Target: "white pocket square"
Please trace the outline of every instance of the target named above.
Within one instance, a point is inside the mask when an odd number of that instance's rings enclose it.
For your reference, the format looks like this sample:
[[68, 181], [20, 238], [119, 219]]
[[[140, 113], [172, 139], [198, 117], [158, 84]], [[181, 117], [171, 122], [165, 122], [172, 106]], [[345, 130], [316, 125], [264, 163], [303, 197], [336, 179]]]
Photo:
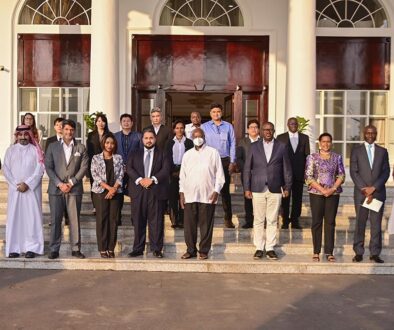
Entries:
[[78, 157], [82, 155], [78, 152], [77, 152], [73, 155], [76, 157]]

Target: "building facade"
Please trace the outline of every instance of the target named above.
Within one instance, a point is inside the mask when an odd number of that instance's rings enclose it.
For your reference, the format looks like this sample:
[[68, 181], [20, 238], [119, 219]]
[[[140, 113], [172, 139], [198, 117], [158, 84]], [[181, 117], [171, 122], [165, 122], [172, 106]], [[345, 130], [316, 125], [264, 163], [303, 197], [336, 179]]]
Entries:
[[387, 0], [148, 0], [2, 0], [0, 6], [0, 23], [3, 45], [0, 55], [0, 95], [2, 103], [2, 128], [0, 132], [0, 157], [12, 141], [13, 130], [24, 113], [33, 112], [45, 139], [53, 134], [52, 121], [60, 115], [78, 121], [77, 137], [83, 141], [87, 130], [82, 115], [98, 111], [106, 112], [112, 130], [119, 130], [118, 119], [121, 113], [132, 113], [139, 129], [149, 123], [149, 111], [155, 104], [163, 108], [167, 124], [178, 118], [187, 119], [191, 111], [200, 111], [205, 119], [209, 117], [209, 103], [218, 102], [225, 105], [225, 119], [233, 122], [238, 139], [244, 135], [247, 120], [254, 118], [273, 121], [279, 134], [286, 129], [286, 119], [291, 116], [300, 116], [310, 120], [308, 130], [313, 142], [322, 131], [333, 133], [335, 150], [343, 155], [347, 164], [352, 146], [362, 141], [362, 128], [369, 123], [375, 124], [379, 130], [378, 142], [388, 148], [392, 160], [394, 156], [394, 118], [392, 82], [393, 58], [392, 39], [394, 35], [394, 2]]

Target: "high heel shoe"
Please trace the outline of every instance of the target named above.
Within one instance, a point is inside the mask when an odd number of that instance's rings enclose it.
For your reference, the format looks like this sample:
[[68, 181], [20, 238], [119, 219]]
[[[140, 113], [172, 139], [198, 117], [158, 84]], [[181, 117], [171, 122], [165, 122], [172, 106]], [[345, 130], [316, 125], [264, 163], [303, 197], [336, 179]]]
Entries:
[[109, 258], [109, 256], [107, 252], [108, 251], [100, 251], [100, 254], [101, 258]]
[[108, 257], [109, 258], [115, 258], [115, 254], [114, 251], [107, 251]]

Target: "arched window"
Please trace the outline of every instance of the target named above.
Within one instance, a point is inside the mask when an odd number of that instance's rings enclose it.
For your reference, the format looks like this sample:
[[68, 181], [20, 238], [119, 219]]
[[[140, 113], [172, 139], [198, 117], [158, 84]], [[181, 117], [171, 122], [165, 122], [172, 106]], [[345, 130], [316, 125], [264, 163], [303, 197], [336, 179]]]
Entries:
[[20, 14], [19, 20], [19, 24], [35, 24], [58, 25], [91, 25], [91, 0], [26, 0]]
[[377, 28], [388, 27], [388, 17], [383, 6], [379, 0], [316, 0], [316, 21], [317, 27], [327, 27], [350, 28]]
[[243, 16], [239, 6], [235, 0], [168, 0], [163, 9], [160, 18], [160, 25], [169, 26], [244, 26]]

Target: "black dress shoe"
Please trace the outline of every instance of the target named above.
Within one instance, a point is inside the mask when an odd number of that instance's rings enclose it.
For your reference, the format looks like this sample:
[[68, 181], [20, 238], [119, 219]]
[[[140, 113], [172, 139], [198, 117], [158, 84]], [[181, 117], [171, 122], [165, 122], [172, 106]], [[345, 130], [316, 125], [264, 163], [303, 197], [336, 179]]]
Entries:
[[53, 251], [55, 252], [50, 252], [48, 255], [48, 259], [57, 259], [59, 256], [59, 252]]
[[233, 220], [225, 220], [224, 222], [224, 226], [227, 228], [235, 228], [235, 226], [232, 221]]
[[361, 255], [356, 254], [352, 259], [353, 262], [361, 262], [363, 260], [363, 256]]
[[154, 257], [159, 258], [163, 258], [164, 257], [162, 252], [160, 251], [154, 251], [153, 254]]
[[254, 254], [253, 258], [256, 260], [263, 258], [264, 254], [265, 253], [261, 250], [256, 250], [255, 254]]
[[276, 254], [274, 250], [271, 250], [266, 252], [266, 257], [271, 260], [278, 260], [278, 256]]
[[142, 256], [143, 254], [143, 252], [141, 251], [133, 251], [129, 253], [128, 256], [129, 257], [133, 258], [134, 257]]
[[384, 263], [384, 259], [383, 261], [378, 255], [372, 255], [374, 256], [370, 256], [370, 260], [375, 262], [376, 263]]
[[13, 252], [8, 254], [10, 255], [7, 257], [12, 258], [17, 258], [21, 255], [18, 253]]
[[208, 254], [204, 253], [201, 253], [200, 251], [199, 256], [199, 260], [204, 260], [208, 259]]
[[188, 252], [187, 252], [183, 254], [181, 258], [181, 259], [185, 259], [196, 258], [197, 256], [197, 254], [196, 253], [192, 254]]
[[301, 227], [299, 223], [292, 223], [291, 228], [294, 229], [302, 229], [302, 225]]
[[246, 223], [241, 227], [244, 229], [248, 229], [253, 228], [253, 224], [247, 223]]
[[72, 251], [72, 256], [80, 259], [84, 259], [85, 257], [85, 255], [79, 251]]
[[25, 258], [35, 258], [35, 256], [36, 256], [34, 252], [30, 251], [27, 251], [25, 254]]

